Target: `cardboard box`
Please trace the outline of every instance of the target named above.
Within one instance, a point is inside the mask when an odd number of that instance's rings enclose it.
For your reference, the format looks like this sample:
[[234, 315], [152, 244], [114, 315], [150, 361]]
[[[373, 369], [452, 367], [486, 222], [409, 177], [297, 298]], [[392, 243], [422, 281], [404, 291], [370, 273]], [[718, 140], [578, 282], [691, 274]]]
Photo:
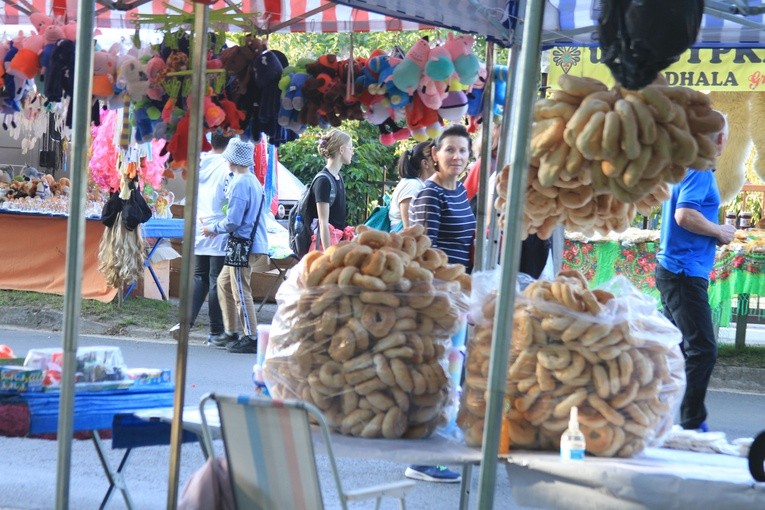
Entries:
[[[170, 286], [170, 261], [166, 260], [164, 261], [152, 263], [152, 267], [167, 297]], [[149, 299], [162, 300], [162, 297], [150, 272], [147, 266], [144, 268], [143, 283], [143, 291], [142, 296]]]
[[41, 391], [44, 377], [44, 370], [17, 365], [4, 365], [0, 367], [0, 391], [22, 392], [31, 391]]
[[129, 379], [134, 381], [134, 386], [165, 384], [172, 383], [171, 370], [167, 369], [132, 368], [127, 370], [126, 374]]
[[277, 269], [273, 269], [267, 272], [252, 273], [251, 278], [251, 287], [253, 299], [256, 304], [261, 302], [268, 291], [267, 302], [275, 302], [275, 295], [284, 279], [279, 276], [279, 272]]

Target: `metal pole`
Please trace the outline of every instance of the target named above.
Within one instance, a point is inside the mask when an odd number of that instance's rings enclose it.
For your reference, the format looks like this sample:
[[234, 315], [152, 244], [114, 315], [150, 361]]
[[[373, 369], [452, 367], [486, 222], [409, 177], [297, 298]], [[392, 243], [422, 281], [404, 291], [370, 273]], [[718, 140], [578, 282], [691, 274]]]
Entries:
[[63, 328], [63, 361], [57, 434], [58, 452], [57, 462], [56, 509], [63, 510], [69, 508], [69, 495], [75, 388], [74, 383], [81, 303], [83, 260], [85, 232], [84, 205], [86, 194], [91, 96], [92, 92], [93, 54], [92, 34], [94, 30], [95, 10], [95, 0], [78, 0], [78, 17], [77, 40], [81, 42], [76, 45], [73, 96], [72, 100], [73, 116], [71, 149], [72, 159], [70, 206], [67, 228], [67, 246]]
[[486, 261], [486, 233], [487, 229], [485, 212], [487, 207], [487, 197], [493, 195], [489, 189], [489, 180], [491, 171], [492, 159], [491, 148], [493, 144], [492, 135], [494, 91], [494, 85], [493, 72], [495, 51], [494, 42], [488, 41], [486, 47], [486, 63], [487, 77], [484, 86], [482, 117], [482, 138], [480, 154], [481, 162], [476, 212], [477, 228], [476, 244], [475, 271], [481, 271], [491, 267]]
[[[520, 37], [521, 33], [519, 27], [515, 32], [513, 39], [513, 45], [510, 50], [508, 57], [508, 72], [507, 85], [500, 135], [502, 139], [498, 147], [497, 162], [497, 170], [500, 171], [508, 161], [508, 148], [510, 145], [510, 140], [507, 136], [510, 131], [510, 112], [513, 104], [512, 100], [515, 92], [515, 78], [518, 73], [518, 57], [519, 53], [518, 48], [521, 43]], [[490, 238], [491, 242], [489, 246], [488, 260], [487, 267], [494, 268], [499, 260], [501, 233], [498, 226], [498, 212], [492, 215], [490, 227]], [[523, 0], [519, 7], [519, 12], [524, 11], [526, 2]]]
[[518, 57], [518, 72], [512, 77], [515, 84], [512, 97], [513, 108], [505, 113], [505, 117], [510, 116], [510, 162], [511, 168], [506, 209], [506, 224], [503, 243], [500, 288], [496, 308], [488, 386], [489, 395], [486, 413], [479, 487], [478, 508], [485, 509], [493, 508], [499, 438], [508, 364], [508, 354], [512, 330], [516, 283], [520, 253], [520, 231], [522, 227], [528, 159], [528, 148], [533, 107], [538, 84], [542, 20], [545, 2], [530, 1], [525, 4], [521, 45]]
[[177, 506], [182, 440], [182, 416], [185, 399], [186, 369], [187, 365], [189, 324], [192, 313], [193, 268], [194, 246], [196, 231], [196, 205], [198, 185], [198, 170], [203, 132], [203, 104], [207, 86], [206, 63], [209, 16], [209, 8], [206, 4], [195, 3], [191, 63], [191, 68], [197, 71], [192, 74], [191, 90], [189, 96], [190, 117], [188, 140], [186, 198], [184, 209], [184, 235], [183, 239], [180, 290], [180, 339], [178, 343], [175, 374], [174, 412], [171, 428], [171, 449], [168, 484], [167, 508], [174, 510]]

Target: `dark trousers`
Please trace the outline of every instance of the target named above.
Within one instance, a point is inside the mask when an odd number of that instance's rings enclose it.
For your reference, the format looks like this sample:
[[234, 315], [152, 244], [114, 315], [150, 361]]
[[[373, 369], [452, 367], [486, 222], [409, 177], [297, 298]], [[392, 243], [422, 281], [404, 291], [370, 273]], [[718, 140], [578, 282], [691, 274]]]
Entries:
[[218, 297], [217, 283], [218, 277], [224, 265], [224, 256], [195, 255], [194, 285], [191, 324], [192, 327], [206, 298], [208, 299], [208, 304], [211, 334], [219, 334], [224, 332], [224, 323], [221, 308]]
[[542, 240], [535, 234], [531, 234], [522, 242], [520, 259], [519, 272], [525, 273], [536, 279], [538, 279], [545, 268], [550, 250], [551, 243], [550, 239]]
[[704, 402], [708, 386], [717, 357], [717, 345], [715, 340], [710, 306], [708, 300], [708, 279], [672, 273], [657, 263], [656, 270], [656, 283], [661, 296], [664, 313], [669, 320], [678, 327], [682, 335], [681, 349], [685, 358], [686, 390], [681, 406], [681, 427], [688, 429], [698, 428], [707, 417], [707, 412]]

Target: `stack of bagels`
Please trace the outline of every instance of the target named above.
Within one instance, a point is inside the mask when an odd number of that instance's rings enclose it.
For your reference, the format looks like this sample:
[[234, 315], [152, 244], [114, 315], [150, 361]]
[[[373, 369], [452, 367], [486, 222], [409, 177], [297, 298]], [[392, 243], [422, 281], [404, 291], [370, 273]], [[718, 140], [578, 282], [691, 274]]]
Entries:
[[471, 281], [461, 265], [449, 264], [444, 252], [434, 248], [420, 225], [392, 234], [363, 227], [357, 227], [357, 238], [332, 246], [324, 252], [310, 252], [289, 277], [296, 277], [294, 292], [279, 292], [278, 320], [284, 327], [272, 329], [264, 373], [274, 398], [298, 398], [316, 405], [323, 413], [332, 429], [343, 434], [371, 438], [421, 438], [429, 436], [444, 419], [450, 393], [450, 380], [446, 372], [448, 343], [466, 307]]
[[[560, 89], [535, 104], [523, 236], [533, 233], [544, 239], [549, 238], [556, 226], [562, 223], [569, 229], [588, 235], [626, 230], [638, 209], [648, 211], [669, 196], [667, 183], [678, 183], [685, 175], [688, 167], [700, 170], [711, 169], [715, 164], [717, 148], [712, 136], [724, 127], [724, 117], [711, 108], [708, 96], [688, 88], [653, 84], [637, 92], [619, 87], [608, 89], [604, 83], [594, 79], [563, 75], [559, 81]], [[507, 194], [507, 167], [498, 175], [496, 208], [503, 213]]]
[[[593, 455], [629, 457], [641, 452], [645, 446], [671, 426], [673, 408], [680, 398], [683, 387], [683, 362], [677, 347], [679, 333], [652, 305], [631, 294], [619, 297], [602, 290], [589, 291], [585, 280], [577, 271], [563, 271], [554, 281], [535, 281], [519, 296], [515, 311], [504, 413], [508, 421], [511, 447], [558, 450], [561, 435], [567, 427], [571, 406], [578, 406], [580, 424], [586, 438], [587, 451]], [[476, 327], [476, 333], [468, 348], [466, 377], [458, 419], [468, 445], [480, 446], [482, 441], [490, 351], [496, 296], [491, 294], [483, 306], [483, 318]]]

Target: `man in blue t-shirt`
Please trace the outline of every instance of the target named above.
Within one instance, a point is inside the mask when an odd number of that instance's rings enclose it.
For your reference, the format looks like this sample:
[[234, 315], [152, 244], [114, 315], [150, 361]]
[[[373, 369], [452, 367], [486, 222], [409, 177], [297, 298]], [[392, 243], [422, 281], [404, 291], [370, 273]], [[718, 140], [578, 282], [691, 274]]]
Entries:
[[[704, 402], [708, 385], [717, 356], [717, 349], [708, 297], [708, 278], [714, 264], [717, 244], [726, 244], [734, 240], [735, 226], [718, 224], [718, 214], [720, 198], [713, 171], [699, 171], [690, 169], [681, 182], [672, 186], [671, 198], [663, 204], [659, 254], [657, 255], [656, 282], [660, 293], [665, 315], [678, 327], [682, 335], [681, 349], [684, 355], [687, 386], [681, 406], [681, 426], [685, 429], [700, 429], [706, 431], [707, 411]], [[727, 127], [715, 136], [719, 156], [727, 136]]]

